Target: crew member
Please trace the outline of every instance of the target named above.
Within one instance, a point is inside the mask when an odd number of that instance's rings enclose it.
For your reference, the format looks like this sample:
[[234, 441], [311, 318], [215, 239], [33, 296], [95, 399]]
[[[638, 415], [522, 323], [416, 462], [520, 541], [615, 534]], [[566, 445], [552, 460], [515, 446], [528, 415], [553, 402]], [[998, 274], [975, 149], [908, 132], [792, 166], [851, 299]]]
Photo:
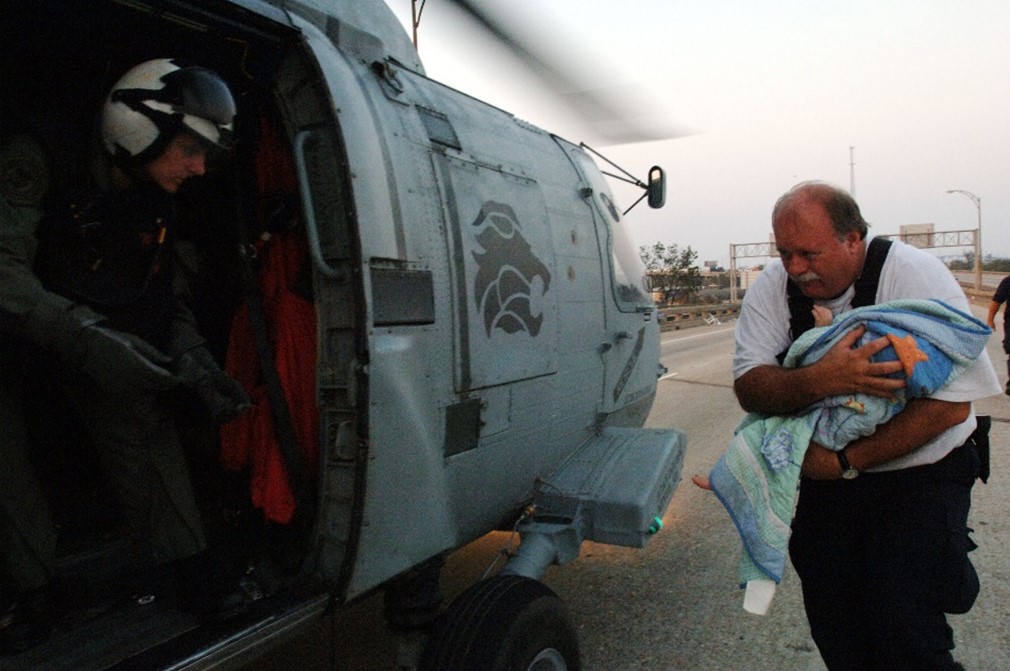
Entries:
[[[249, 408], [248, 396], [216, 365], [183, 298], [187, 293], [176, 257], [174, 195], [188, 179], [205, 174], [209, 153], [228, 149], [235, 109], [232, 93], [215, 72], [169, 59], [156, 59], [132, 67], [109, 91], [100, 116], [103, 153], [92, 183], [58, 196], [39, 223], [38, 209], [4, 200], [0, 223], [0, 328], [5, 339], [17, 337], [53, 355], [71, 400], [94, 441], [103, 468], [121, 504], [132, 542], [155, 564], [169, 563], [177, 575], [181, 606], [205, 616], [228, 612], [243, 603], [239, 589], [222, 581], [209, 555], [182, 448], [164, 393], [182, 385], [195, 391], [215, 420], [223, 423]], [[5, 428], [0, 437], [0, 542], [6, 604], [0, 619], [0, 653], [22, 650], [44, 641], [50, 630], [48, 592], [55, 575], [56, 536], [40, 487], [28, 461], [17, 389], [5, 381], [0, 406]]]

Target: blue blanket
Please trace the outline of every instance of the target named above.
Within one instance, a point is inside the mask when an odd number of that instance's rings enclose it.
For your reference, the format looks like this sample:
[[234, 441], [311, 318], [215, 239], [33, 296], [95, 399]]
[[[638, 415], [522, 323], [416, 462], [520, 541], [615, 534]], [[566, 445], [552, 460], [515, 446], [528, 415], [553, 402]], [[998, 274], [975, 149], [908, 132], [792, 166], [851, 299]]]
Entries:
[[[867, 328], [858, 345], [888, 334], [903, 340], [911, 336], [920, 353], [905, 388], [892, 400], [860, 394], [828, 398], [793, 416], [766, 416], [750, 413], [741, 422], [730, 445], [709, 474], [712, 488], [731, 516], [741, 536], [744, 548], [740, 564], [741, 587], [753, 580], [781, 580], [785, 568], [791, 520], [797, 496], [801, 464], [811, 440], [836, 451], [857, 438], [868, 435], [902, 409], [909, 398], [927, 396], [957, 377], [983, 352], [991, 330], [984, 323], [938, 300], [898, 300], [844, 312], [829, 326], [812, 329], [795, 340], [783, 364], [787, 367], [800, 367], [818, 360], [852, 329], [861, 324]], [[890, 346], [874, 357], [874, 361], [896, 360], [898, 352]]]

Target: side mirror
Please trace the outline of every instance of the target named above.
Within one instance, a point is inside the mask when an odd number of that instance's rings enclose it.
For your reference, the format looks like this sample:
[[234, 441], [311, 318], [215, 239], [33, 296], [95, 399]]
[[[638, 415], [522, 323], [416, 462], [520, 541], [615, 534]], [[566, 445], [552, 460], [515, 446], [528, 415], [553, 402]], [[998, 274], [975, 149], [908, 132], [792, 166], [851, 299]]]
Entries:
[[649, 171], [647, 189], [648, 199], [648, 203], [651, 208], [656, 209], [662, 208], [665, 203], [666, 184], [665, 177], [665, 172], [658, 166], [653, 166]]

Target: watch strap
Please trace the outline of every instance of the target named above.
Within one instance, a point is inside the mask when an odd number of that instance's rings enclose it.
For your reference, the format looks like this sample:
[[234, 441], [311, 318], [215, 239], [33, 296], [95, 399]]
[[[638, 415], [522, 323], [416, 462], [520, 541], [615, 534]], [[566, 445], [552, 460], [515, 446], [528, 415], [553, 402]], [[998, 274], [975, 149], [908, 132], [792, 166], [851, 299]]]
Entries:
[[859, 471], [852, 467], [845, 453], [845, 448], [844, 448], [835, 452], [837, 456], [841, 469], [841, 477], [845, 479], [853, 479], [859, 475]]

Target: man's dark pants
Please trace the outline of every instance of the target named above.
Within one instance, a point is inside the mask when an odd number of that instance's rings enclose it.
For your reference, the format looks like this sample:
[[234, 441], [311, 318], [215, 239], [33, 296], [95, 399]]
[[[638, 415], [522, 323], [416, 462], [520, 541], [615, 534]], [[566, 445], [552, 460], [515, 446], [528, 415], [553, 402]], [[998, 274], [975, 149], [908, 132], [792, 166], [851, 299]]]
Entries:
[[952, 657], [953, 633], [944, 614], [969, 611], [979, 591], [978, 577], [967, 555], [975, 547], [968, 535], [967, 521], [973, 485], [979, 471], [979, 455], [970, 440], [936, 464], [886, 473], [864, 473], [854, 480], [818, 481], [803, 478], [790, 543], [790, 557], [802, 583], [805, 607], [812, 635], [830, 671], [893, 671], [897, 670], [942, 671], [959, 669]]

